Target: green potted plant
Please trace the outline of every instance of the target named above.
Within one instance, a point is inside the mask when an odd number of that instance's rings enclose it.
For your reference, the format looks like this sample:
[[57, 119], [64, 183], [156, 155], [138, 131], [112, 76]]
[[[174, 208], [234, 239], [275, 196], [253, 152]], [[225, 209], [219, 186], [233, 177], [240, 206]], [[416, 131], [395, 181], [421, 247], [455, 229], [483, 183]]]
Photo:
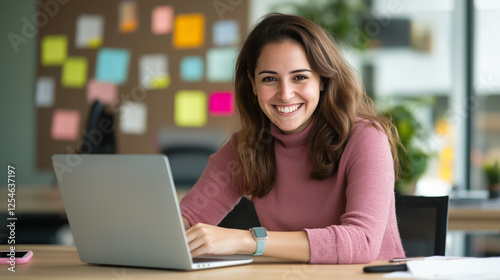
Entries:
[[428, 146], [429, 133], [421, 122], [415, 117], [414, 112], [416, 107], [429, 104], [430, 100], [418, 99], [411, 99], [400, 103], [402, 104], [393, 105], [381, 111], [381, 115], [392, 119], [397, 129], [402, 144], [398, 148], [398, 156], [401, 168], [401, 178], [395, 183], [395, 191], [400, 194], [414, 194], [417, 181], [425, 173], [429, 160], [433, 154]]
[[290, 2], [277, 4], [272, 9], [276, 11], [295, 14], [310, 19], [322, 27], [327, 31], [332, 34], [337, 41], [342, 44], [346, 44], [356, 49], [361, 50], [365, 49], [369, 38], [362, 27], [363, 16], [366, 15], [367, 7], [364, 1], [356, 0], [310, 0], [299, 3]]
[[483, 166], [483, 171], [486, 177], [488, 184], [489, 197], [492, 198], [496, 198], [500, 197], [500, 165], [498, 160], [497, 160], [493, 163], [485, 163]]

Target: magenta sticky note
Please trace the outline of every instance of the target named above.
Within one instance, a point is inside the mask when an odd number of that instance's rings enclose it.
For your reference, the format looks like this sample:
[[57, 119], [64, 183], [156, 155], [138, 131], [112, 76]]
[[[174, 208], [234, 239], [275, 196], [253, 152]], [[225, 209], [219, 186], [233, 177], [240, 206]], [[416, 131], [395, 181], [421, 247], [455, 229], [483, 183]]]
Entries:
[[88, 82], [87, 87], [87, 102], [91, 104], [96, 100], [100, 101], [102, 103], [111, 105], [117, 102], [118, 92], [118, 88], [116, 84], [110, 83], [100, 82], [94, 79], [93, 79]]
[[76, 110], [59, 109], [54, 111], [52, 120], [51, 129], [51, 137], [56, 140], [68, 140], [72, 141], [78, 139], [81, 116], [80, 111]]
[[231, 92], [214, 92], [210, 94], [209, 103], [209, 109], [210, 115], [215, 116], [229, 116], [234, 114], [234, 94]]
[[168, 5], [163, 6], [159, 6], [155, 7], [152, 11], [151, 18], [151, 25], [152, 33], [156, 35], [167, 34], [171, 32], [173, 26], [174, 8]]

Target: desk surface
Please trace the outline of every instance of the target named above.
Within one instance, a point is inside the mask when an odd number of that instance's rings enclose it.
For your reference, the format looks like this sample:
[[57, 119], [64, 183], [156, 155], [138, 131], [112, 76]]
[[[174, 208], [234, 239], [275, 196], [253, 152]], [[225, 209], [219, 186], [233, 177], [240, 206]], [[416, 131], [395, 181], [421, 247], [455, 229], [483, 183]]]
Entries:
[[[14, 273], [7, 270], [8, 265], [0, 265], [0, 279], [102, 279], [124, 280], [155, 279], [209, 279], [220, 280], [229, 279], [233, 280], [258, 279], [346, 279], [383, 279], [383, 273], [377, 274], [369, 274], [363, 273], [362, 268], [366, 265], [318, 265], [286, 262], [282, 260], [262, 257], [256, 257], [254, 263], [240, 266], [229, 267], [187, 272], [157, 269], [88, 265], [80, 261], [75, 247], [48, 245], [17, 245], [16, 250], [28, 249], [33, 251], [34, 255], [28, 264], [17, 265]], [[371, 264], [386, 264], [386, 261], [379, 261]], [[8, 246], [2, 245], [0, 249], [5, 250]]]

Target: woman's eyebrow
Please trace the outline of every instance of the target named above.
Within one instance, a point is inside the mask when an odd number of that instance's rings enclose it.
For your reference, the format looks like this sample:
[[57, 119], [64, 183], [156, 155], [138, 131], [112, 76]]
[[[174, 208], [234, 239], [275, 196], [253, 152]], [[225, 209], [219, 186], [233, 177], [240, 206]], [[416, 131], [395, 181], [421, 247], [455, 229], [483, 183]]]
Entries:
[[[291, 71], [288, 73], [292, 74], [302, 72], [312, 72], [311, 70], [307, 69], [299, 69]], [[266, 70], [264, 70], [260, 72], [259, 71], [258, 75], [263, 74], [272, 74], [277, 75], [278, 73], [274, 71]]]
[[263, 74], [267, 74], [265, 73], [269, 74], [272, 74], [277, 75], [278, 73], [274, 71], [264, 70], [260, 72], [259, 71], [258, 75]]

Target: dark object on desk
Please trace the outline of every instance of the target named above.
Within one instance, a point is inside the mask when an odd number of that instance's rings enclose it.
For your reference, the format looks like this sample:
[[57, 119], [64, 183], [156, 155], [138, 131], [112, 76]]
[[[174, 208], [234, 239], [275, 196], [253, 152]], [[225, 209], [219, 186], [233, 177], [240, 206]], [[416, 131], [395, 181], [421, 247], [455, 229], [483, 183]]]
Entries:
[[441, 255], [445, 254], [447, 227], [448, 223], [448, 196], [434, 197], [410, 196], [396, 195], [396, 210], [398, 225], [403, 247], [407, 257]]
[[404, 263], [405, 264], [389, 265], [383, 265], [369, 266], [365, 266], [362, 270], [366, 273], [386, 273], [398, 271], [407, 271], [408, 269], [406, 264]]
[[113, 114], [107, 111], [104, 104], [96, 100], [93, 104], [90, 111], [87, 124], [82, 143], [82, 145], [79, 150], [79, 154], [112, 154], [116, 153], [115, 131], [116, 127], [114, 122], [114, 118]]

